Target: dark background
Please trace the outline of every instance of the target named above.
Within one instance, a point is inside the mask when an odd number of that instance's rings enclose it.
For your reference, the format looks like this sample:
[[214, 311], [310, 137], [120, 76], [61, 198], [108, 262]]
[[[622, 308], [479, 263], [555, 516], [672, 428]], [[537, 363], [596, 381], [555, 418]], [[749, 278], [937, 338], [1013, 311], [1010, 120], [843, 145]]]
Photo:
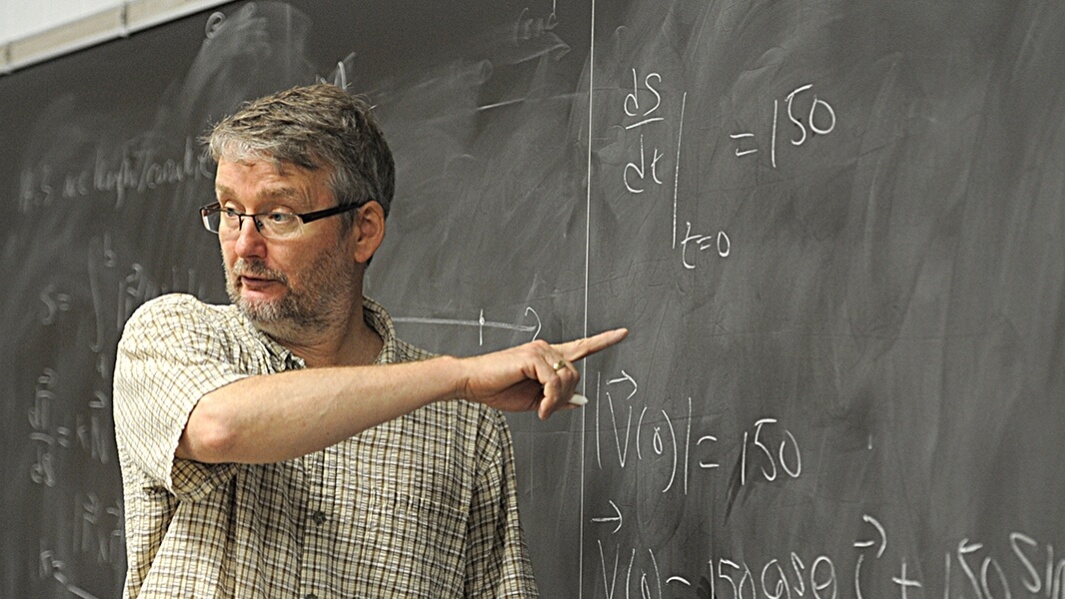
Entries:
[[430, 3], [429, 2], [237, 3], [195, 15], [0, 78], [0, 394], [2, 458], [0, 597], [110, 597], [118, 594], [125, 569], [121, 491], [111, 416], [111, 372], [122, 323], [138, 305], [165, 292], [189, 292], [212, 301], [225, 301], [217, 244], [200, 226], [195, 208], [212, 200], [212, 168], [195, 141], [206, 125], [253, 96], [318, 79], [339, 82], [371, 97], [397, 158], [398, 187], [387, 238], [368, 274], [368, 293], [390, 308], [402, 337], [434, 351], [469, 355], [540, 337], [556, 341], [623, 324], [633, 331], [626, 343], [582, 366], [589, 407], [540, 423], [527, 414], [513, 417], [524, 524], [544, 597], [1061, 597], [1065, 589], [1065, 472], [1060, 455], [1065, 432], [1065, 130], [1065, 5], [1037, 1], [778, 0], [728, 3], [683, 1]]

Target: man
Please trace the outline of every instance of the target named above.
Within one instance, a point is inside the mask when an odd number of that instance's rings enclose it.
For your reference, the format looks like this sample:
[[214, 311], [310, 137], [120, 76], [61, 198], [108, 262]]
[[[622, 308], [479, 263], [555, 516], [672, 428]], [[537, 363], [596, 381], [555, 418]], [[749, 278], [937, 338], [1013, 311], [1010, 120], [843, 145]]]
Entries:
[[143, 305], [128, 322], [118, 347], [114, 394], [116, 432], [124, 485], [128, 565], [125, 597], [525, 597], [537, 594], [518, 518], [511, 439], [500, 410], [537, 410], [541, 418], [581, 402], [573, 393], [579, 377], [573, 362], [622, 340], [623, 329], [556, 346], [540, 342], [471, 358], [433, 357], [397, 339], [386, 311], [361, 293], [364, 270], [381, 243], [395, 182], [392, 156], [366, 104], [334, 86], [317, 85], [289, 90], [253, 102], [215, 126], [208, 139], [217, 166], [215, 203], [200, 210], [206, 227], [219, 236], [231, 306], [211, 306], [186, 295], [168, 295]]

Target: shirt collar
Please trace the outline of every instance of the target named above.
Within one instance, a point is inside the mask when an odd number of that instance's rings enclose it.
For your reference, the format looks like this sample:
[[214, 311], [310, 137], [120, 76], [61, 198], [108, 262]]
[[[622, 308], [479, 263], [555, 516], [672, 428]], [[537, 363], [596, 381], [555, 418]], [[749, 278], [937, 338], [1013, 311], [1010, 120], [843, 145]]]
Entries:
[[393, 322], [390, 316], [383, 306], [370, 298], [363, 296], [364, 319], [377, 333], [381, 338], [383, 342], [381, 351], [375, 362], [379, 365], [394, 362], [397, 355], [397, 341]]
[[[393, 362], [397, 353], [397, 343], [393, 321], [383, 306], [369, 297], [363, 296], [363, 310], [365, 322], [380, 336], [383, 342], [381, 351], [374, 363], [378, 364], [384, 364]], [[290, 350], [274, 340], [257, 328], [252, 321], [237, 309], [243, 324], [248, 333], [258, 340], [270, 356], [271, 360], [279, 371], [306, 367], [304, 360], [293, 354]]]

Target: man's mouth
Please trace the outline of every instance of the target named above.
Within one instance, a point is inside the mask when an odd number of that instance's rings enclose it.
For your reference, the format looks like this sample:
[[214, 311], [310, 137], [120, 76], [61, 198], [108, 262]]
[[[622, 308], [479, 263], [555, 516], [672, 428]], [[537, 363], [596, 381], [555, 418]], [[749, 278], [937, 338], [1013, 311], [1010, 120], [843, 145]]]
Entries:
[[241, 286], [253, 291], [262, 289], [278, 282], [273, 279], [243, 275], [239, 277]]
[[273, 272], [264, 265], [256, 263], [251, 263], [240, 260], [233, 266], [233, 276], [240, 286], [252, 291], [262, 289], [274, 284], [283, 284], [286, 282], [283, 274]]

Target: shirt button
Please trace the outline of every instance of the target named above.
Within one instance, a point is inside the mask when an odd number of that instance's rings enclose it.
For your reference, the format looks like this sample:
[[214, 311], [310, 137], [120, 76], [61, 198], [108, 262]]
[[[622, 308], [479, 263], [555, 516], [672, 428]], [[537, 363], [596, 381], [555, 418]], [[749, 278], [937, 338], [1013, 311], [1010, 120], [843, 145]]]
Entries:
[[313, 593], [310, 593], [306, 594], [304, 599], [318, 599], [317, 595]]
[[[324, 512], [320, 511], [316, 511], [311, 515], [311, 519], [315, 524], [320, 525], [324, 524], [326, 522], [327, 518]], [[313, 595], [308, 595], [308, 599], [315, 599]]]

